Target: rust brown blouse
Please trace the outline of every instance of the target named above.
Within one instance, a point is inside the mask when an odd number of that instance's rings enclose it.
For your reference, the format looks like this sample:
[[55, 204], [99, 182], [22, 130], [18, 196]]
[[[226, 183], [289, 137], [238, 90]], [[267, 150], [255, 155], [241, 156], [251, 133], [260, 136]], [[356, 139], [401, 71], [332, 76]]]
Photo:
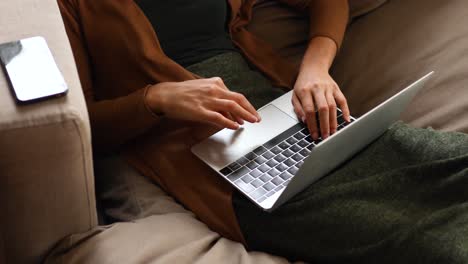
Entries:
[[[231, 202], [233, 188], [208, 167], [191, 154], [190, 147], [215, 132], [215, 128], [200, 124], [154, 117], [147, 109], [145, 103], [145, 94], [148, 87], [153, 84], [169, 81], [181, 81], [198, 78], [165, 55], [158, 41], [157, 35], [151, 24], [133, 0], [58, 0], [59, 5], [74, 54], [90, 116], [94, 148], [98, 151], [121, 150], [129, 162], [143, 174], [150, 177], [175, 198], [194, 213], [211, 228], [226, 237], [244, 243]], [[227, 0], [231, 8], [231, 16], [229, 24], [229, 32], [234, 43], [251, 63], [271, 79], [273, 85], [289, 89], [293, 86], [298, 70], [284, 59], [278, 56], [271, 46], [249, 32], [246, 27], [250, 20], [255, 0]], [[310, 14], [310, 37], [323, 36], [331, 38], [340, 47], [348, 18], [348, 0], [279, 0], [285, 3]]]

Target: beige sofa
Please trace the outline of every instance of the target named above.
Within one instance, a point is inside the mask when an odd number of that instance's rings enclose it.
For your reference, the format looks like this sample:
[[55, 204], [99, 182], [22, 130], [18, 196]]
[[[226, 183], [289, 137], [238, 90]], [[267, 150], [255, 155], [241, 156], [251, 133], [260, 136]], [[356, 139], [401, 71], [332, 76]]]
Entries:
[[[97, 174], [121, 174], [123, 180], [132, 179], [133, 186], [127, 187], [124, 202], [118, 209], [122, 215], [127, 214], [132, 221], [119, 223], [109, 226], [98, 226], [94, 187], [94, 176], [88, 116], [71, 52], [55, 0], [0, 0], [0, 43], [36, 35], [45, 37], [71, 90], [66, 97], [19, 107], [14, 102], [4, 73], [0, 72], [0, 222], [0, 263], [37, 263], [47, 258], [48, 263], [286, 263], [284, 259], [258, 252], [248, 252], [239, 244], [220, 237], [156, 186], [152, 185], [126, 165], [112, 158], [102, 160], [94, 166]], [[468, 8], [465, 0], [442, 1], [438, 0], [391, 0], [387, 5], [352, 22], [342, 49], [332, 70], [333, 74], [347, 96], [354, 114], [361, 114], [430, 70], [437, 70], [437, 76], [405, 112], [402, 119], [416, 126], [432, 126], [439, 129], [468, 132], [468, 60], [465, 56], [468, 38]], [[300, 51], [301, 41], [277, 42], [280, 48], [294, 59]], [[105, 199], [109, 193], [104, 192], [100, 198]], [[133, 209], [137, 203], [139, 210]]]

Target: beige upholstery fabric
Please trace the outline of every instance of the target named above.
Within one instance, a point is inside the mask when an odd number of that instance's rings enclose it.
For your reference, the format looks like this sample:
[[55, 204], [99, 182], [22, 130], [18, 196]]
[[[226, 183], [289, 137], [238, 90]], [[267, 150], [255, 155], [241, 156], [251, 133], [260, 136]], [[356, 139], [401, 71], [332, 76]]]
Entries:
[[443, 130], [468, 132], [468, 60], [466, 56], [468, 44], [468, 7], [465, 0], [440, 1], [436, 0], [392, 0], [377, 10], [354, 22], [350, 27], [342, 49], [335, 63], [332, 73], [347, 97], [354, 115], [361, 115], [431, 70], [436, 70], [436, 75], [403, 114], [403, 120], [419, 127], [431, 126]]
[[4, 72], [0, 71], [0, 225], [0, 263], [38, 263], [58, 240], [72, 233], [85, 231], [97, 225], [96, 218], [90, 137], [87, 113], [73, 58], [55, 0], [10, 0], [0, 2], [0, 43], [38, 35], [44, 36], [48, 42], [56, 61], [70, 88], [69, 94], [64, 98], [50, 100], [25, 106], [17, 106], [12, 95]]
[[96, 161], [96, 173], [99, 198], [106, 209], [106, 215], [114, 219], [128, 222], [105, 227], [100, 227], [83, 234], [74, 235], [67, 238], [55, 250], [48, 260], [47, 264], [64, 263], [110, 263], [212, 263], [288, 263], [286, 260], [266, 254], [257, 252], [247, 252], [242, 245], [223, 238], [218, 234], [210, 230], [191, 213], [178, 204], [158, 187], [130, 167], [121, 159], [117, 157], [110, 157]]

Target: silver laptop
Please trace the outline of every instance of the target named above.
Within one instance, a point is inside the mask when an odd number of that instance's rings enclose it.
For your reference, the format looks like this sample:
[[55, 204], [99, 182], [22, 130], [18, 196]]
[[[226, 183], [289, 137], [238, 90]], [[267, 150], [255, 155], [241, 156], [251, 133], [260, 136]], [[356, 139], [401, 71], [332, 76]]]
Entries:
[[345, 122], [342, 113], [338, 110], [338, 131], [325, 140], [312, 140], [305, 125], [299, 121], [293, 109], [291, 101], [292, 91], [287, 93], [258, 110], [263, 121], [254, 124], [246, 123], [237, 131], [225, 129], [220, 131], [192, 148], [192, 152], [258, 206], [267, 211], [271, 211], [279, 206], [314, 182], [318, 180], [384, 133], [399, 117], [401, 113], [417, 93], [432, 76], [432, 72], [411, 85], [373, 109], [358, 119], [352, 118], [350, 123]]

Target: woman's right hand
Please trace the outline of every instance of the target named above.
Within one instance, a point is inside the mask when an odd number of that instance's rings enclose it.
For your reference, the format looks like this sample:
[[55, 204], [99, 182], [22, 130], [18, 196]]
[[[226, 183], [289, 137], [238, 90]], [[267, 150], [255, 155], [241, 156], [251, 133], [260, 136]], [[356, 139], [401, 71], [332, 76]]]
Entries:
[[146, 102], [150, 109], [157, 113], [161, 113], [170, 118], [209, 123], [221, 128], [237, 129], [243, 124], [243, 120], [253, 123], [260, 121], [260, 117], [255, 109], [242, 94], [230, 91], [225, 85], [221, 78], [215, 77], [213, 78], [192, 80], [181, 82], [166, 82], [157, 84], [149, 88], [146, 97]]

